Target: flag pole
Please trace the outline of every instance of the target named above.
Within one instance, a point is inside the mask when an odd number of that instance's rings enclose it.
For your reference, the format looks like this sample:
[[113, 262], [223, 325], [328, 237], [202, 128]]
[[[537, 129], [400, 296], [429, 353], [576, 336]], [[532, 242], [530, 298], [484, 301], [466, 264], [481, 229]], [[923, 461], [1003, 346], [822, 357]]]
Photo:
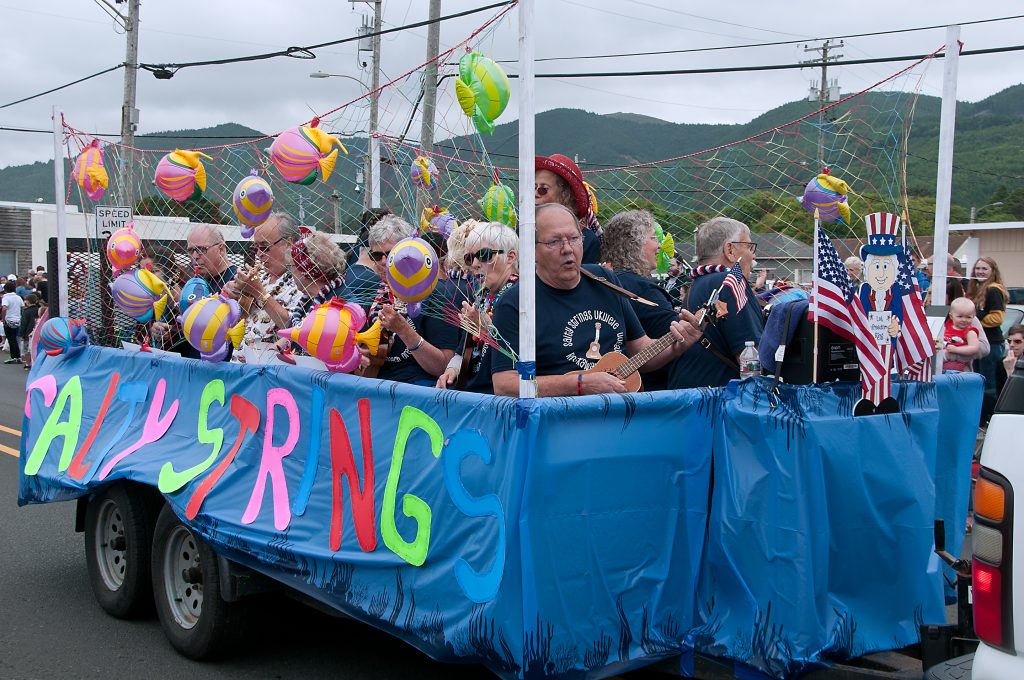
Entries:
[[814, 240], [812, 294], [814, 300], [813, 327], [813, 334], [812, 383], [818, 384], [819, 344], [819, 308], [820, 304], [819, 293], [819, 241], [820, 217], [819, 210], [815, 207], [814, 216]]

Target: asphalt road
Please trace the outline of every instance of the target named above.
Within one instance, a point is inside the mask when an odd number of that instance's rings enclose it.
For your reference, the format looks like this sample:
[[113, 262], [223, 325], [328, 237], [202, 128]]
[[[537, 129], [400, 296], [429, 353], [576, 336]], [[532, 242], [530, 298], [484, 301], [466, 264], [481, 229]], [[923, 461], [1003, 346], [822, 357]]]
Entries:
[[123, 621], [108, 617], [94, 601], [85, 564], [83, 535], [74, 533], [74, 502], [18, 507], [18, 454], [24, 404], [25, 371], [18, 366], [0, 365], [0, 597], [0, 677], [9, 680], [44, 678], [101, 678], [107, 680], [179, 677], [197, 678], [493, 678], [482, 666], [439, 664], [400, 641], [363, 624], [327, 616], [282, 597], [261, 606], [252, 637], [235, 657], [214, 663], [198, 663], [182, 658], [168, 645], [157, 620]]

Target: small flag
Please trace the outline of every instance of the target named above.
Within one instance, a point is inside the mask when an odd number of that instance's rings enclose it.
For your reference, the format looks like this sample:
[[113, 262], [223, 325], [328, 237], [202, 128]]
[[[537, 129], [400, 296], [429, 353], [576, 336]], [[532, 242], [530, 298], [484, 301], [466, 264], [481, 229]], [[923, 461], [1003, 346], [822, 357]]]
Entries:
[[737, 304], [737, 314], [747, 304], [747, 292], [746, 294], [747, 283], [745, 278], [739, 261], [737, 261], [727, 275], [723, 281], [723, 286], [728, 287], [732, 292]]

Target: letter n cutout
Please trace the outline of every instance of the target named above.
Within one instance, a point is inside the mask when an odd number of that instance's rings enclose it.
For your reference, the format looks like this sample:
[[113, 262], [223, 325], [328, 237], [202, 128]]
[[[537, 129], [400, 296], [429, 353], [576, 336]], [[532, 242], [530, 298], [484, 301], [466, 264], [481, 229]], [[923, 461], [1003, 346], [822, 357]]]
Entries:
[[330, 549], [335, 552], [341, 549], [343, 529], [343, 503], [341, 478], [346, 476], [352, 507], [352, 515], [359, 545], [364, 552], [372, 552], [376, 547], [376, 530], [374, 500], [374, 466], [370, 417], [370, 401], [364, 398], [358, 401], [362, 449], [363, 473], [363, 485], [360, 489], [353, 451], [348, 433], [341, 415], [333, 408], [330, 412], [330, 434], [332, 477], [332, 509], [330, 531]]

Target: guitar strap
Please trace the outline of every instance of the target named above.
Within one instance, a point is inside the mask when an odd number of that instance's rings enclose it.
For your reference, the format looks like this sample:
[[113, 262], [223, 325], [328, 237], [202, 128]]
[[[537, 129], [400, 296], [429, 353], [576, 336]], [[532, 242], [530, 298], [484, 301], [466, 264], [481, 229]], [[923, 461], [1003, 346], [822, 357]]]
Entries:
[[579, 269], [580, 274], [605, 286], [618, 294], [645, 305], [654, 306], [658, 304], [641, 297], [634, 293], [611, 282], [605, 278], [597, 275], [581, 267]]
[[702, 335], [699, 344], [729, 368], [738, 373], [740, 370], [740, 366], [736, 360], [724, 353], [714, 345], [706, 335]]

